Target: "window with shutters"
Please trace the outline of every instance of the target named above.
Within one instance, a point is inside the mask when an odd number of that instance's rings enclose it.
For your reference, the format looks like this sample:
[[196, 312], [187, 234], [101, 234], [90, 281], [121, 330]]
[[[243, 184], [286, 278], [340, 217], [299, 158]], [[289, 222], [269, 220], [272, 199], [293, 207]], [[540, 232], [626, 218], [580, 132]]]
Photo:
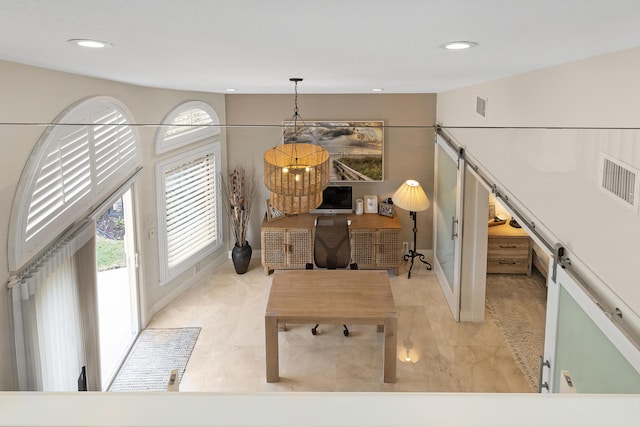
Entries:
[[220, 134], [219, 119], [216, 113], [210, 105], [200, 101], [189, 101], [178, 106], [169, 113], [162, 122], [163, 126], [159, 128], [156, 138], [156, 153], [159, 154], [208, 138], [214, 137]]
[[21, 176], [12, 209], [9, 236], [9, 269], [15, 272], [37, 255], [54, 239], [75, 222], [87, 215], [91, 209], [133, 174], [141, 164], [137, 137], [124, 106], [114, 99], [107, 97], [94, 97], [72, 106], [55, 119], [42, 135], [31, 154]]
[[219, 141], [159, 163], [156, 167], [159, 206], [158, 207], [159, 243], [161, 259], [160, 266], [160, 281], [166, 283], [195, 264], [210, 253], [222, 246], [221, 202], [219, 193], [220, 147]]

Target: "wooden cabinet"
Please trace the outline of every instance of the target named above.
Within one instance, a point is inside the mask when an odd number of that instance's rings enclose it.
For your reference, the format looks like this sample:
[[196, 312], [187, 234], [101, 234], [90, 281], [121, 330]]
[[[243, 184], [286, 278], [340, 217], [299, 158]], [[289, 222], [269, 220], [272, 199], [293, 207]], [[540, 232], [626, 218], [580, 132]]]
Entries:
[[261, 252], [262, 264], [265, 270], [265, 274], [274, 269], [305, 268], [307, 263], [313, 263], [313, 239], [312, 230], [307, 228], [290, 228], [266, 229], [263, 227], [261, 234]]
[[510, 225], [506, 224], [488, 228], [488, 236], [487, 273], [527, 274], [530, 277], [532, 269], [532, 249], [531, 240], [525, 231], [520, 228], [511, 227]]
[[[262, 224], [261, 235], [261, 257], [265, 274], [269, 274], [273, 269], [298, 269], [305, 268], [307, 263], [313, 263], [313, 236], [315, 219], [319, 215], [304, 214], [284, 218], [269, 222], [265, 219]], [[362, 215], [349, 215], [351, 238], [352, 262], [358, 263], [358, 269], [393, 269], [397, 275], [402, 259], [400, 236], [401, 227], [397, 217], [387, 217], [376, 214], [364, 214]]]
[[357, 263], [359, 269], [393, 269], [397, 276], [400, 262], [401, 248], [399, 230], [391, 229], [351, 229], [352, 262]]

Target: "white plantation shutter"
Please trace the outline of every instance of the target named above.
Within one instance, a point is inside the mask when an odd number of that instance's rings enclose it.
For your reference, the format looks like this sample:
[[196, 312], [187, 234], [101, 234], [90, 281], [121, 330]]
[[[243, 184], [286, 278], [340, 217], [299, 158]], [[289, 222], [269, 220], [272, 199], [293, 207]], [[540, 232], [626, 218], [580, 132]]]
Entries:
[[141, 163], [137, 138], [123, 107], [111, 98], [97, 97], [76, 104], [60, 115], [42, 135], [30, 157], [20, 179], [13, 207], [9, 235], [9, 266], [11, 271], [17, 271], [58, 235], [76, 221], [87, 214], [89, 209], [130, 176]]
[[213, 155], [209, 154], [186, 164], [180, 166], [166, 174], [166, 186], [168, 259], [169, 267], [174, 267], [189, 256], [192, 251], [201, 249], [205, 245], [214, 241], [217, 236], [215, 217], [216, 204], [215, 197], [215, 166]]
[[210, 125], [214, 123], [213, 119], [210, 114], [200, 108], [190, 108], [179, 113], [172, 122], [172, 127], [171, 125], [165, 134], [165, 139], [168, 141], [172, 141], [186, 135], [192, 135], [200, 129], [201, 127]]
[[88, 126], [62, 128], [57, 139], [50, 144], [50, 150], [41, 165], [40, 172], [33, 189], [27, 220], [25, 241], [33, 238], [55, 219], [59, 217], [67, 209], [85, 196], [91, 189], [91, 168], [89, 148]]
[[95, 164], [95, 173], [98, 185], [104, 185], [119, 175], [118, 172], [124, 165], [134, 162], [137, 155], [137, 142], [135, 138], [133, 130], [130, 126], [126, 126], [127, 120], [123, 114], [110, 108], [102, 108], [96, 112], [96, 124], [93, 128], [93, 132]]
[[213, 137], [220, 134], [219, 119], [213, 108], [204, 102], [196, 101], [190, 101], [180, 105], [170, 112], [162, 122], [165, 126], [159, 128], [156, 139], [156, 153], [159, 154], [165, 152], [208, 138]]
[[218, 180], [220, 164], [220, 151], [219, 142], [157, 164], [158, 187], [160, 192], [158, 199], [162, 204], [158, 210], [159, 215], [158, 222], [161, 228], [159, 235], [161, 256], [161, 282], [167, 282], [222, 245], [220, 212], [219, 211], [220, 201]]

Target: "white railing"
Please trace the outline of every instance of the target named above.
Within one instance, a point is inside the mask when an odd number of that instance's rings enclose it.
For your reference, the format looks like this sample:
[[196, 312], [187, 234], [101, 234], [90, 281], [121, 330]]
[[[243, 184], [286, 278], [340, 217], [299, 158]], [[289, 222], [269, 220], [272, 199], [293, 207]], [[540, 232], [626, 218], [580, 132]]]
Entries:
[[596, 426], [601, 427], [637, 425], [637, 409], [640, 404], [640, 395], [520, 394], [492, 394], [470, 393], [463, 394], [405, 393], [272, 393], [250, 394], [210, 393], [91, 393], [32, 393], [2, 392], [0, 396], [0, 426], [154, 426], [158, 427], [209, 426], [271, 426], [286, 427], [327, 426], [371, 427], [422, 426], [513, 427], [552, 426]]

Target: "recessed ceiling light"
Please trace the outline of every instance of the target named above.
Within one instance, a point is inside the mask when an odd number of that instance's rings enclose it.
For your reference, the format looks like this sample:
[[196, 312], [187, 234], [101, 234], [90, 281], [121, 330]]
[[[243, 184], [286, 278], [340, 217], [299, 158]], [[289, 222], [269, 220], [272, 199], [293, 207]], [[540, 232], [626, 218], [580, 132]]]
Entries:
[[374, 88], [370, 90], [373, 92], [382, 92], [385, 90], [382, 88]]
[[233, 88], [226, 88], [225, 91], [228, 92], [235, 92], [239, 89]]
[[105, 48], [112, 47], [111, 43], [96, 40], [86, 39], [71, 39], [67, 42], [83, 47], [100, 49], [98, 48]]
[[442, 45], [440, 47], [444, 49], [451, 50], [462, 50], [467, 49], [478, 46], [478, 43], [473, 42], [469, 41], [456, 41], [452, 42], [449, 42]]

